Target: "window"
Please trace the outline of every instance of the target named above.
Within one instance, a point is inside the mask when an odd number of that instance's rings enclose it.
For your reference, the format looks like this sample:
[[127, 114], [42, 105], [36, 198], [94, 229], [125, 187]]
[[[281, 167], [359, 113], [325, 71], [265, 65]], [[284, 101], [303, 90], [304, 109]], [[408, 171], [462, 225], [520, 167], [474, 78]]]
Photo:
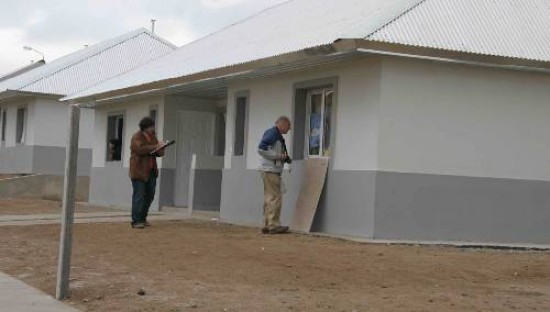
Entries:
[[224, 156], [225, 154], [225, 145], [226, 123], [226, 112], [225, 110], [217, 113], [216, 122], [217, 123], [216, 128], [216, 156]]
[[307, 134], [306, 132], [307, 154], [311, 157], [330, 157], [331, 143], [331, 118], [333, 103], [333, 93], [332, 89], [324, 89], [322, 90], [309, 91], [307, 95]]
[[121, 161], [122, 157], [123, 130], [124, 128], [124, 117], [121, 113], [117, 115], [112, 115], [108, 117], [107, 134], [107, 161]]
[[26, 108], [18, 108], [17, 112], [16, 127], [16, 143], [19, 144], [24, 144], [25, 142], [25, 133], [26, 113]]
[[235, 128], [234, 134], [235, 136], [234, 145], [234, 156], [243, 156], [244, 154], [245, 137], [246, 119], [247, 101], [248, 101], [247, 97], [237, 97], [236, 102]]
[[152, 118], [155, 123], [155, 125], [157, 125], [157, 121], [158, 109], [156, 106], [154, 106], [150, 108], [149, 117]]
[[5, 143], [6, 135], [6, 128], [7, 116], [7, 112], [5, 108], [1, 113], [1, 142], [4, 143]]

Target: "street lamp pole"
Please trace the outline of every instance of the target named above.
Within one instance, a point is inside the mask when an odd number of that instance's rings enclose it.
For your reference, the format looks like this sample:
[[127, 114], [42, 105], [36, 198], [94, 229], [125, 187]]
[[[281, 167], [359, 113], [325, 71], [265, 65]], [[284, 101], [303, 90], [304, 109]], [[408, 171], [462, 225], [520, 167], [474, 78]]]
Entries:
[[24, 46], [23, 49], [28, 51], [32, 51], [41, 55], [41, 60], [43, 61], [45, 58], [44, 53], [41, 52], [29, 46]]

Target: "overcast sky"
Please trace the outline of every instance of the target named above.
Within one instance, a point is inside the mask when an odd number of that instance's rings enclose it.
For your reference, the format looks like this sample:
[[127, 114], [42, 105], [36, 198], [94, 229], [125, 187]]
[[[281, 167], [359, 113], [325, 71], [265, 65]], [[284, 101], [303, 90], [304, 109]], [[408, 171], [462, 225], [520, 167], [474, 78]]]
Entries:
[[80, 49], [86, 44], [90, 45], [142, 27], [150, 29], [150, 19], [156, 19], [156, 33], [179, 46], [210, 33], [269, 7], [287, 1], [285, 0], [47, 0], [0, 0], [0, 75], [30, 63], [31, 60], [40, 60], [39, 56], [32, 52], [22, 50], [23, 46], [28, 45], [44, 53], [47, 61], [54, 59]]

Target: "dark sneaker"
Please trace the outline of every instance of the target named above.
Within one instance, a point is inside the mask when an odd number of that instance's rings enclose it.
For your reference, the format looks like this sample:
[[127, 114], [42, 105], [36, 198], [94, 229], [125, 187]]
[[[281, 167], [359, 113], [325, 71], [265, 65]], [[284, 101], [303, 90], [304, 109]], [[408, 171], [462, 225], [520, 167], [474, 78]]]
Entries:
[[269, 233], [269, 229], [266, 227], [262, 227], [261, 232], [263, 234], [268, 234]]
[[273, 228], [270, 228], [268, 231], [269, 234], [281, 234], [288, 233], [289, 229], [289, 227], [287, 226], [277, 226]]
[[136, 224], [132, 224], [132, 228], [137, 229], [143, 229], [145, 228], [145, 224], [143, 223], [134, 223]]

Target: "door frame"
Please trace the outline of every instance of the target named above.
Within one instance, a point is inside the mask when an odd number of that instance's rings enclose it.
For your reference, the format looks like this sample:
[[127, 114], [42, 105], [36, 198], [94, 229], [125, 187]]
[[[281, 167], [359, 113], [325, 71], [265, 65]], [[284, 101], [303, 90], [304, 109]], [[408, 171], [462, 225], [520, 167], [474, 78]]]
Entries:
[[[210, 153], [214, 153], [213, 152], [215, 145], [216, 131], [215, 133], [216, 121], [216, 112], [208, 110], [196, 110], [176, 109], [176, 138], [177, 146], [180, 144], [187, 144], [187, 142], [183, 142], [179, 136], [181, 128], [180, 121], [180, 117], [182, 114], [197, 113], [211, 114], [212, 132], [210, 135], [208, 148]], [[178, 206], [176, 202], [176, 195], [179, 190], [177, 189], [179, 176], [178, 177], [179, 160], [180, 152], [179, 147], [177, 147], [175, 151], [175, 171], [173, 191], [174, 191], [174, 205]], [[192, 154], [189, 163], [189, 171], [187, 179], [189, 183], [192, 161]], [[189, 207], [189, 202], [190, 194], [187, 194], [187, 204], [185, 207]], [[188, 192], [189, 188], [189, 184], [186, 191]], [[184, 207], [180, 205], [179, 207]]]

